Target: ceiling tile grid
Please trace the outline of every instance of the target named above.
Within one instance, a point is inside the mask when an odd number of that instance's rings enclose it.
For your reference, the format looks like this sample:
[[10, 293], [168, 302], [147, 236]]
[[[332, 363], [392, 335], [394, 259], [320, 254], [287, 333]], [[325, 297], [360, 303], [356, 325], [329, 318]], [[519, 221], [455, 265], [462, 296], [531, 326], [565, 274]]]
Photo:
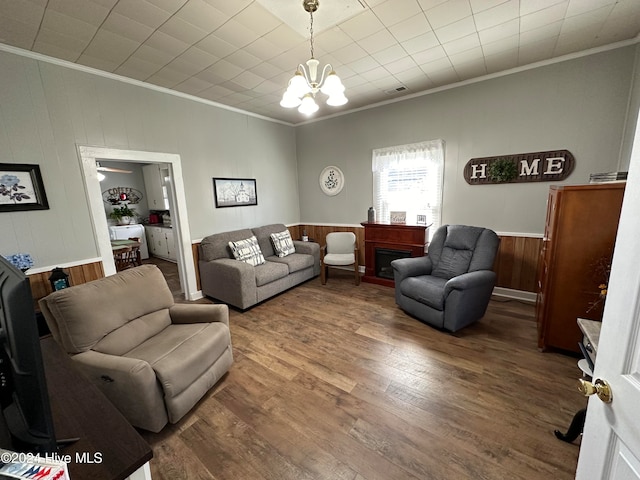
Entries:
[[[311, 57], [309, 35], [310, 17], [298, 0], [200, 0], [13, 0], [0, 2], [0, 43], [138, 80], [295, 125], [308, 119], [295, 110], [280, 107], [279, 100], [296, 68]], [[329, 107], [321, 100], [316, 117], [348, 111], [446, 85], [625, 41], [637, 42], [640, 31], [640, 0], [322, 0], [314, 15], [314, 55], [320, 62], [320, 68], [330, 62], [344, 82], [349, 103], [339, 108]]]

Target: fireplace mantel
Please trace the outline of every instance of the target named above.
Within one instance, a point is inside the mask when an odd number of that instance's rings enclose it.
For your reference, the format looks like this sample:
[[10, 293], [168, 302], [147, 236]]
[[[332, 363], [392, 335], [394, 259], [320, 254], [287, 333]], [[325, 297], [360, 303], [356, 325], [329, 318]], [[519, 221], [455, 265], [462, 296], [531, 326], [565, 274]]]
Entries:
[[402, 251], [410, 251], [412, 257], [424, 256], [425, 252], [425, 247], [428, 240], [427, 225], [394, 224], [381, 222], [364, 222], [360, 224], [365, 228], [365, 274], [361, 281], [394, 287], [394, 281], [376, 276], [375, 253], [377, 248]]

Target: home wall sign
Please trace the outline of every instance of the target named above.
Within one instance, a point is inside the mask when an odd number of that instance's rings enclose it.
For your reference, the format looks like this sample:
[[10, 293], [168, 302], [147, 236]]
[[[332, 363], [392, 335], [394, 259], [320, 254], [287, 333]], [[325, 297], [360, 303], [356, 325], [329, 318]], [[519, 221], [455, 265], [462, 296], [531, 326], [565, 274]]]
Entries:
[[507, 155], [493, 157], [473, 158], [466, 163], [463, 173], [466, 182], [471, 185], [497, 184], [504, 183], [528, 183], [546, 181], [560, 181], [566, 179], [574, 168], [575, 160], [572, 154], [567, 150], [550, 151]]

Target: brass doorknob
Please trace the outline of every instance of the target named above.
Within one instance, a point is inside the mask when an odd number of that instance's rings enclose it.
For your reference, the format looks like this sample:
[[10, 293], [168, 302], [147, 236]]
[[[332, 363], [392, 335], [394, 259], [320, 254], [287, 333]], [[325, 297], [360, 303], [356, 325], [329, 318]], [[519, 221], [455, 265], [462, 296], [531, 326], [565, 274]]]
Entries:
[[612, 394], [610, 386], [605, 380], [596, 379], [594, 383], [583, 379], [579, 379], [578, 384], [578, 390], [585, 396], [590, 396], [596, 394], [600, 400], [606, 403], [611, 403], [612, 399]]

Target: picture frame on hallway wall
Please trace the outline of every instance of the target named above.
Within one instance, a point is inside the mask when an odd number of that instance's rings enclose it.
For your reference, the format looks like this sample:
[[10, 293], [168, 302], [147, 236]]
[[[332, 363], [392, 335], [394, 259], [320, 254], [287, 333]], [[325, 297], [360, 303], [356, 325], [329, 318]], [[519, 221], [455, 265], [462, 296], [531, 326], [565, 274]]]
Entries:
[[216, 208], [244, 206], [248, 206], [257, 205], [257, 190], [256, 179], [222, 178], [213, 178], [214, 195]]
[[43, 181], [39, 165], [35, 164], [22, 164], [0, 163], [0, 212], [7, 212], [49, 209], [48, 201], [46, 195]]

